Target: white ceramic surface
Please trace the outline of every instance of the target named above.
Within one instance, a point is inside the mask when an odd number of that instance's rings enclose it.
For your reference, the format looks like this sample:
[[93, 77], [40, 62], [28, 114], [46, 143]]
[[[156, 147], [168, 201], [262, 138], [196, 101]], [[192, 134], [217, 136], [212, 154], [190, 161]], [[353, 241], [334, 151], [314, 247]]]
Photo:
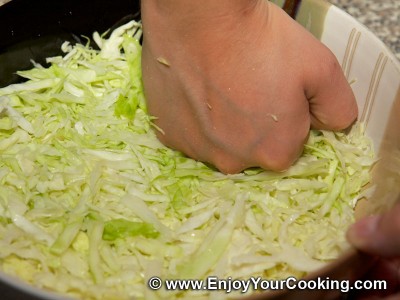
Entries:
[[[364, 26], [359, 23], [353, 18], [336, 7], [322, 1], [311, 1], [328, 10], [325, 19], [321, 41], [331, 49], [340, 62], [347, 77], [352, 82], [352, 87], [355, 93], [359, 107], [359, 119], [367, 123], [367, 132], [372, 138], [377, 150], [381, 146], [393, 104], [400, 93], [400, 64], [392, 53], [387, 49], [385, 45]], [[0, 272], [0, 280], [43, 299], [66, 299], [30, 286]], [[313, 21], [311, 13], [305, 26], [312, 26]], [[341, 264], [347, 263], [348, 252], [346, 257], [338, 260]]]
[[375, 149], [379, 150], [392, 106], [399, 92], [400, 84], [400, 63], [384, 44], [363, 25], [346, 13], [334, 6], [331, 6], [325, 20], [325, 28], [321, 40], [325, 44], [331, 49], [341, 63], [344, 72], [349, 81], [352, 82], [352, 88], [356, 96], [359, 108], [359, 119], [366, 123], [368, 135], [373, 139], [375, 145]]

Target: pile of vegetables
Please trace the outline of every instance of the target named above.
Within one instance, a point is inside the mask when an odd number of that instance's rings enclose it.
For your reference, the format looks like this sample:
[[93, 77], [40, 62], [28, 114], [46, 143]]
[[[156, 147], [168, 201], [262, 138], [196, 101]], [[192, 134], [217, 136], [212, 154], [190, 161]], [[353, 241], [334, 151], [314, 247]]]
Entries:
[[194, 298], [218, 292], [196, 291], [172, 292], [161, 289], [156, 292], [149, 289], [146, 283], [149, 277], [192, 279], [210, 276], [241, 278], [260, 276], [266, 279], [279, 279], [291, 276], [301, 277], [333, 260], [348, 247], [344, 235], [348, 225], [353, 222], [355, 205], [362, 195], [361, 190], [370, 180], [370, 171], [374, 158], [371, 142], [365, 135], [361, 124], [355, 124], [349, 134], [312, 130], [303, 155], [288, 171], [279, 173], [253, 168], [236, 175], [225, 175], [162, 145], [156, 138], [152, 117], [147, 114], [141, 79], [140, 23], [132, 21], [113, 31], [108, 39], [95, 33], [93, 37], [100, 50], [79, 44], [63, 43], [64, 56], [48, 58], [50, 66], [46, 68], [35, 63], [31, 70], [18, 72], [27, 81], [0, 89], [0, 267], [4, 272], [19, 277], [35, 286], [82, 299], [121, 299]]

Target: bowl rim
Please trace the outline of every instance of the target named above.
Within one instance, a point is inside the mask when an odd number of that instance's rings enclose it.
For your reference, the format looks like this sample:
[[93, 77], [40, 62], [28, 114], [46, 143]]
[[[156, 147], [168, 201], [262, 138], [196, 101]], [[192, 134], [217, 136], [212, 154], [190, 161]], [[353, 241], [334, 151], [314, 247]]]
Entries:
[[[65, 300], [72, 299], [67, 296], [31, 285], [19, 278], [8, 274], [0, 269], [0, 280], [10, 286], [29, 295], [42, 298], [40, 299]], [[375, 34], [365, 25], [363, 24], [351, 15], [333, 4], [325, 0], [316, 0], [325, 3], [324, 5], [328, 5], [328, 10], [327, 14], [332, 13], [336, 13], [341, 15], [344, 17], [349, 18], [366, 32], [369, 32], [369, 37], [380, 47], [386, 50], [386, 53], [392, 62], [400, 76], [400, 61], [394, 54], [390, 48]], [[309, 280], [321, 276], [321, 274], [326, 274], [350, 261], [362, 260], [366, 260], [366, 255], [361, 253], [351, 246], [339, 255], [337, 259], [310, 273], [304, 277], [304, 280]], [[282, 296], [285, 291], [280, 291], [276, 292], [263, 292], [259, 294], [245, 296], [244, 299], [261, 299], [267, 297], [271, 299]], [[370, 263], [373, 264], [373, 258]], [[368, 268], [367, 263], [365, 268]]]

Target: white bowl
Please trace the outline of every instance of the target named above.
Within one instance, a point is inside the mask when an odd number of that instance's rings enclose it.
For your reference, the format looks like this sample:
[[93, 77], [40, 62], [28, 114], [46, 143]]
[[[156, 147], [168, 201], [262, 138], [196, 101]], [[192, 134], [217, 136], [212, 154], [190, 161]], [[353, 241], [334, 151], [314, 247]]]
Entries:
[[[396, 201], [400, 199], [400, 74], [400, 63], [394, 54], [371, 31], [348, 14], [337, 7], [323, 0], [303, 0], [298, 8], [296, 20], [311, 32], [334, 53], [340, 63], [345, 74], [351, 85], [357, 100], [359, 111], [358, 119], [366, 124], [366, 134], [372, 139], [379, 161], [374, 167], [372, 183], [373, 188], [370, 197], [359, 202], [356, 208], [356, 219], [390, 209]], [[353, 281], [359, 279], [375, 260], [371, 257], [351, 249], [344, 253], [336, 260], [320, 270], [308, 275], [306, 279], [326, 278]], [[340, 291], [312, 291], [308, 290], [296, 291], [287, 291], [265, 293], [247, 298], [250, 299], [337, 299]], [[284, 1], [276, 0], [274, 2], [282, 7]]]
[[[400, 115], [400, 64], [395, 57], [381, 41], [364, 26], [349, 15], [338, 8], [322, 0], [303, 0], [298, 8], [297, 20], [314, 34], [331, 49], [341, 63], [344, 73], [352, 85], [359, 107], [359, 120], [365, 122], [367, 133], [372, 139], [378, 154], [382, 158], [375, 168], [373, 182], [377, 186], [370, 199], [360, 204], [357, 208], [357, 217], [388, 209], [394, 202], [400, 194], [400, 171], [400, 160], [394, 156], [400, 152], [400, 133], [396, 132]], [[370, 263], [370, 258], [353, 250], [349, 250], [341, 255], [338, 259], [321, 270], [309, 275], [308, 279], [318, 277], [336, 279], [347, 279], [354, 280], [364, 272]], [[283, 291], [275, 293], [267, 292], [249, 297], [249, 299], [329, 299], [337, 296], [339, 291], [305, 291]], [[44, 299], [67, 299], [61, 296], [38, 289], [0, 272], [0, 280], [31, 295]], [[282, 5], [284, 1], [276, 0], [276, 4]]]

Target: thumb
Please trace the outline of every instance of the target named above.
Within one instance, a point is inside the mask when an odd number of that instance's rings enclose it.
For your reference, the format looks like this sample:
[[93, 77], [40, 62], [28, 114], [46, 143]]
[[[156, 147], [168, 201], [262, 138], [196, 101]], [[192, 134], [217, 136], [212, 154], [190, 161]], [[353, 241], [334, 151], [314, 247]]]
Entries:
[[337, 60], [332, 53], [327, 50], [325, 52], [321, 51], [322, 58], [322, 62], [318, 64], [318, 68], [315, 68], [306, 76], [309, 80], [306, 86], [306, 96], [309, 101], [311, 117], [311, 126], [316, 129], [333, 130], [342, 130], [348, 128], [355, 120], [358, 114], [358, 110], [356, 100], [352, 90], [344, 75], [342, 70]]
[[351, 244], [360, 250], [368, 253], [385, 257], [400, 257], [400, 203], [398, 203], [389, 211], [381, 215], [370, 216], [360, 220], [350, 227], [347, 233], [347, 238]]

